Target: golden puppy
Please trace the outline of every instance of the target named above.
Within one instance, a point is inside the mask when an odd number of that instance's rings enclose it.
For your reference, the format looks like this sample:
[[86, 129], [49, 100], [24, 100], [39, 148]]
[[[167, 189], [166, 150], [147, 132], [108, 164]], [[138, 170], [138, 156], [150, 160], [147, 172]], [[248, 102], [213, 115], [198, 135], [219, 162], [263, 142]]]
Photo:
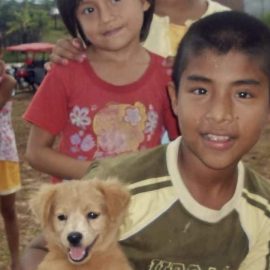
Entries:
[[54, 185], [44, 185], [32, 199], [30, 204], [34, 213], [38, 218], [44, 231], [45, 236], [48, 243], [49, 251], [37, 270], [132, 270], [117, 241], [119, 227], [122, 222], [128, 206], [130, 195], [126, 188], [119, 181], [112, 179], [106, 181], [94, 180], [73, 180]]

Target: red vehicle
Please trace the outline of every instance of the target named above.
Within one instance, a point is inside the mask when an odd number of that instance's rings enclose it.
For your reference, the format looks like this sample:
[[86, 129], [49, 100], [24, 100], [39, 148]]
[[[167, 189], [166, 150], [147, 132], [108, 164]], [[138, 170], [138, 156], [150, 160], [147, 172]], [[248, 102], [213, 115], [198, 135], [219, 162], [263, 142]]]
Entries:
[[[40, 84], [44, 77], [46, 73], [44, 66], [47, 58], [46, 54], [50, 53], [54, 45], [54, 44], [50, 43], [39, 42], [35, 43], [29, 43], [11, 46], [6, 48], [7, 51], [23, 53], [25, 54], [24, 64], [20, 67], [16, 66], [11, 66], [11, 70], [10, 73], [14, 76], [17, 81], [18, 86], [18, 90], [28, 88], [32, 91], [35, 91]], [[42, 59], [36, 60], [36, 54], [42, 54]]]

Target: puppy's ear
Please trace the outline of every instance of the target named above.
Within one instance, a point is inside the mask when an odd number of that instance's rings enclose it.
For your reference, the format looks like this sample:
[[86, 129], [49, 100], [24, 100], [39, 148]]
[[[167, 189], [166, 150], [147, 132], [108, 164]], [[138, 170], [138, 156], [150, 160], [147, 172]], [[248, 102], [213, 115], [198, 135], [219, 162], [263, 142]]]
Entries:
[[105, 198], [107, 207], [108, 213], [112, 221], [113, 221], [124, 215], [128, 207], [131, 198], [130, 194], [128, 190], [119, 180], [115, 179], [109, 179], [106, 181], [100, 181], [100, 189]]
[[54, 197], [56, 192], [56, 186], [58, 185], [48, 184], [44, 184], [46, 185], [42, 185], [38, 192], [30, 199], [30, 207], [32, 211], [39, 221], [43, 229], [44, 228], [46, 227], [49, 221], [50, 212], [51, 212], [53, 204]]

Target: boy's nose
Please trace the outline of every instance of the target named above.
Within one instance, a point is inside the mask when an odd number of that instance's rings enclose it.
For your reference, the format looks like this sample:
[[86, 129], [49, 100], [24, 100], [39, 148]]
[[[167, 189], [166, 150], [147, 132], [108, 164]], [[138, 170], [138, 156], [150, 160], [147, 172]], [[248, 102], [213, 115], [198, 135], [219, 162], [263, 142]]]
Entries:
[[231, 98], [225, 97], [214, 97], [216, 98], [212, 98], [212, 100], [209, 105], [207, 109], [206, 118], [217, 123], [230, 122], [234, 117], [233, 100], [232, 102]]

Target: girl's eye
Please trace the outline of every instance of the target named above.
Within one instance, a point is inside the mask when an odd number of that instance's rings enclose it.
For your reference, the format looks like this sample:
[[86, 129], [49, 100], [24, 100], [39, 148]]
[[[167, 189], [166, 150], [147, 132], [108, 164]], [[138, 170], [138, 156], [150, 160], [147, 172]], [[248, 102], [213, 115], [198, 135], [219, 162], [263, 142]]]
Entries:
[[252, 98], [252, 95], [246, 91], [240, 91], [242, 92], [238, 92], [237, 95], [239, 98], [243, 99], [247, 99]]
[[99, 217], [99, 214], [94, 212], [90, 212], [87, 214], [87, 218], [90, 219], [95, 219]]
[[193, 90], [192, 89], [192, 93], [194, 93], [196, 95], [205, 95], [207, 92], [207, 90], [203, 88], [197, 88]]
[[121, 1], [122, 0], [111, 0], [113, 4]]
[[94, 8], [92, 7], [86, 7], [88, 8], [84, 8], [83, 11], [84, 14], [90, 14], [94, 12]]
[[63, 221], [67, 220], [67, 216], [63, 214], [61, 214], [57, 216], [58, 220]]

